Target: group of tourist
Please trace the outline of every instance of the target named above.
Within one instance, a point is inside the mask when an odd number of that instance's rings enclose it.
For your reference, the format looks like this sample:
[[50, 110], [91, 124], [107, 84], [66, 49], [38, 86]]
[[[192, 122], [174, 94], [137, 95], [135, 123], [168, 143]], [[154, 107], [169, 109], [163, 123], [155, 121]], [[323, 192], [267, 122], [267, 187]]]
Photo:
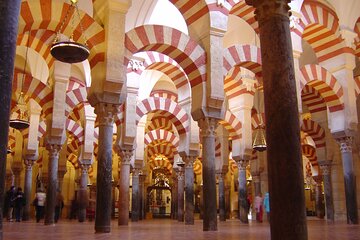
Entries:
[[[21, 187], [16, 188], [15, 186], [11, 186], [11, 188], [6, 192], [5, 196], [4, 207], [4, 211], [3, 215], [6, 216], [7, 220], [11, 222], [14, 221], [14, 216], [17, 223], [22, 220], [23, 208], [26, 204], [26, 199], [23, 192]], [[45, 209], [46, 201], [46, 194], [43, 188], [39, 188], [36, 193], [32, 204], [35, 208], [35, 212], [36, 222], [40, 222], [41, 219], [44, 218]], [[64, 206], [64, 198], [59, 190], [56, 197], [55, 216], [55, 222], [57, 222], [61, 215], [61, 211]]]
[[15, 217], [16, 222], [20, 222], [21, 220], [22, 214], [22, 210], [26, 203], [26, 199], [23, 192], [21, 187], [16, 188], [15, 186], [11, 186], [11, 188], [7, 191], [5, 195], [4, 208], [4, 216], [6, 216], [8, 221], [14, 221], [14, 215]]
[[263, 221], [263, 214], [264, 210], [265, 210], [267, 217], [268, 222], [270, 219], [270, 206], [269, 197], [269, 193], [267, 192], [264, 197], [263, 199], [260, 194], [255, 197], [254, 204], [254, 206], [256, 214], [256, 221], [261, 222]]

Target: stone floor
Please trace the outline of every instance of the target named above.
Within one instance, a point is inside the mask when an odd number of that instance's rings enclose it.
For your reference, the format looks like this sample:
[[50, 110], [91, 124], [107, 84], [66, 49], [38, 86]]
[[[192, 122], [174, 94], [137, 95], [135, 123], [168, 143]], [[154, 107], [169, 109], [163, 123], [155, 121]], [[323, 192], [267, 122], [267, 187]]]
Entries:
[[[230, 240], [234, 239], [249, 240], [259, 239], [263, 240], [270, 239], [270, 231], [269, 224], [252, 222], [248, 225], [241, 224], [238, 220], [229, 220], [225, 222], [218, 223], [218, 232], [202, 232], [202, 221], [196, 220], [194, 226], [186, 226], [182, 223], [168, 219], [158, 219], [156, 220], [145, 220], [135, 223], [129, 223], [129, 226], [123, 226], [119, 227], [116, 220], [112, 220], [112, 231], [108, 234], [94, 234], [94, 222], [79, 223], [74, 220], [62, 220], [54, 226], [46, 226], [41, 223], [35, 223], [35, 221], [23, 222], [4, 222], [3, 231], [3, 239], [16, 240], [28, 239], [33, 240], [64, 240], [71, 239], [82, 240], [119, 239], [123, 240], [127, 239], [138, 240], [152, 240], [156, 239], [163, 240], [190, 240], [194, 239], [199, 240]], [[308, 240], [360, 240], [360, 225], [348, 225], [344, 223], [328, 224], [326, 221], [314, 219], [308, 219]]]

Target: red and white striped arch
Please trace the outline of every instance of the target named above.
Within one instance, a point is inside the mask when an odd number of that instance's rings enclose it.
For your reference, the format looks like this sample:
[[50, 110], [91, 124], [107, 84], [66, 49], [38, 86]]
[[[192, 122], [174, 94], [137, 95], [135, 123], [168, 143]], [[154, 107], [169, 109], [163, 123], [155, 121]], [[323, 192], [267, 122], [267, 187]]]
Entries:
[[253, 72], [257, 78], [262, 78], [262, 70], [261, 53], [259, 48], [255, 46], [251, 45], [235, 45], [225, 49], [223, 61], [223, 74], [225, 78], [230, 73], [233, 77], [237, 70], [229, 71], [234, 67], [242, 67], [247, 69]]
[[228, 132], [229, 134], [229, 138], [231, 138], [233, 140], [240, 139], [242, 136], [241, 130], [242, 126], [241, 122], [237, 119], [235, 115], [229, 110], [227, 110], [222, 117], [222, 118], [219, 122], [219, 124], [223, 125]]
[[179, 139], [176, 135], [171, 132], [167, 131], [163, 129], [155, 129], [157, 130], [153, 130], [146, 133], [144, 137], [144, 142], [146, 146], [150, 144], [154, 141], [159, 140], [163, 140], [172, 144], [173, 146], [178, 147], [179, 143]]
[[305, 145], [302, 145], [302, 154], [308, 158], [310, 162], [313, 167], [318, 165], [317, 161], [316, 150], [313, 146], [307, 144], [303, 144]]
[[167, 144], [168, 143], [164, 142], [165, 144], [153, 145], [149, 145], [146, 147], [148, 160], [149, 159], [151, 159], [160, 154], [164, 155], [165, 156], [169, 159], [170, 162], [173, 162], [174, 158], [174, 156], [178, 153], [176, 148], [171, 144]]
[[[64, 2], [58, 1], [36, 0], [32, 0], [31, 4], [27, 1], [22, 1], [19, 20], [19, 34], [29, 31], [31, 29], [37, 30], [42, 29], [53, 31], [53, 36], [46, 32], [41, 38], [44, 43], [48, 43], [52, 41], [55, 36], [55, 33], [60, 29], [62, 21], [70, 5]], [[80, 38], [82, 33], [87, 39], [87, 44], [90, 49], [90, 55], [88, 59], [91, 67], [93, 67], [99, 62], [104, 61], [105, 43], [105, 30], [92, 18], [79, 9], [81, 22], [83, 27], [83, 34], [79, 22], [72, 28], [69, 22], [73, 13], [68, 16], [65, 29], [61, 32], [68, 36], [70, 36], [73, 31], [73, 40], [83, 42], [85, 37]], [[50, 44], [46, 47], [49, 48]], [[39, 46], [38, 48], [44, 48]]]
[[237, 170], [238, 168], [236, 163], [235, 160], [231, 159], [229, 159], [229, 170], [231, 174], [234, 174]]
[[355, 89], [356, 97], [358, 97], [360, 93], [360, 76], [358, 76], [354, 78], [355, 82]]
[[[241, 67], [233, 67], [228, 73], [224, 80], [224, 91], [228, 99], [230, 100], [243, 94], [249, 94], [254, 96], [255, 92], [252, 90], [256, 88], [247, 89], [249, 88], [245, 85], [243, 85], [243, 83], [241, 71]], [[255, 83], [254, 86], [256, 85]]]
[[39, 122], [38, 135], [38, 140], [40, 141], [45, 135], [47, 127], [46, 122], [43, 120]]
[[355, 49], [355, 53], [358, 58], [360, 58], [360, 16], [357, 20], [357, 21], [354, 28], [354, 32], [357, 33], [358, 36], [355, 39], [355, 43], [356, 47]]
[[308, 119], [305, 119], [302, 121], [301, 130], [305, 132], [310, 136], [311, 136], [317, 148], [325, 147], [326, 145], [325, 136], [325, 132], [323, 128], [317, 123], [312, 120]]
[[65, 111], [66, 117], [79, 103], [83, 103], [87, 101], [87, 88], [85, 87], [81, 87], [67, 92], [66, 95], [66, 106]]
[[79, 141], [75, 138], [69, 143], [68, 141], [66, 149], [66, 154], [67, 158], [72, 154], [74, 154], [78, 152], [79, 148]]
[[66, 125], [65, 125], [67, 132], [68, 132], [72, 135], [73, 135], [76, 140], [80, 146], [81, 144], [82, 146], [84, 139], [84, 130], [82, 126], [81, 126], [76, 122], [70, 119], [66, 119]]
[[221, 142], [220, 142], [218, 137], [216, 137], [215, 140], [215, 158], [218, 159], [221, 157]]
[[301, 98], [302, 100], [309, 110], [310, 113], [314, 113], [319, 112], [326, 111], [326, 103], [319, 92], [313, 87], [309, 85], [305, 85], [301, 92]]
[[265, 126], [266, 124], [265, 117], [265, 113], [263, 113], [259, 114], [256, 110], [256, 109], [253, 108], [251, 112], [252, 117], [251, 120], [252, 130], [254, 130], [258, 128], [260, 126]]
[[302, 76], [300, 84], [301, 90], [307, 84], [317, 90], [326, 103], [328, 107], [330, 112], [333, 112], [341, 110], [344, 108], [343, 101], [343, 91], [342, 87], [335, 77], [325, 69], [318, 65], [312, 64], [308, 64], [310, 65], [306, 65], [300, 69]]
[[77, 169], [79, 168], [78, 156], [72, 153], [70, 154], [69, 154], [68, 158], [67, 158], [70, 163], [72, 163], [72, 164], [76, 170]]
[[255, 18], [255, 13], [254, 15], [255, 8], [246, 4], [245, 0], [234, 0], [236, 1], [231, 0], [229, 1], [233, 6], [229, 13], [230, 14], [238, 17], [242, 19], [248, 23], [254, 30], [257, 34], [259, 31], [259, 26], [257, 21]]
[[[182, 68], [187, 75], [189, 79], [191, 87], [194, 87], [206, 81], [206, 54], [202, 47], [188, 36], [178, 30], [169, 27], [157, 25], [145, 25], [134, 28], [125, 34], [125, 44], [126, 48], [131, 54], [131, 55], [141, 51], [155, 51], [167, 55], [176, 61]], [[127, 66], [127, 61], [124, 62]]]
[[146, 99], [145, 99], [138, 104], [136, 110], [137, 115], [136, 122], [137, 124], [143, 116], [151, 112], [164, 111], [168, 113], [172, 116], [171, 120], [177, 130], [179, 135], [187, 133], [189, 130], [189, 119], [188, 115], [181, 107], [181, 106], [174, 102], [169, 99], [151, 97]]
[[146, 131], [146, 132], [151, 131], [157, 129], [162, 129], [171, 132], [173, 132], [173, 125], [171, 121], [167, 118], [163, 116], [159, 115], [155, 115], [157, 116], [152, 117], [151, 122], [147, 124]]
[[52, 113], [53, 101], [53, 93], [51, 89], [47, 85], [43, 83], [39, 80], [34, 78], [30, 75], [26, 74], [24, 79], [23, 88], [22, 85], [23, 73], [21, 73], [19, 69], [15, 69], [15, 71], [12, 88], [12, 92], [20, 92], [20, 91], [24, 92], [26, 99], [31, 98], [35, 100], [39, 104], [42, 109], [42, 115], [45, 117]]
[[350, 53], [354, 51], [350, 48], [346, 47], [340, 35], [339, 30], [339, 20], [336, 14], [333, 10], [326, 6], [318, 2], [309, 0], [304, 2], [301, 9], [302, 17], [299, 24], [299, 32], [296, 34], [302, 34], [302, 38], [310, 44], [314, 50], [319, 62], [322, 62], [343, 53], [349, 52]]
[[150, 93], [150, 97], [156, 97], [167, 98], [175, 102], [177, 102], [178, 98], [178, 97], [177, 93], [171, 92], [173, 91], [163, 90], [154, 90]]
[[172, 171], [172, 165], [169, 159], [165, 158], [157, 159], [153, 158], [148, 161], [149, 167], [151, 171], [155, 168], [163, 168], [168, 170], [171, 175]]

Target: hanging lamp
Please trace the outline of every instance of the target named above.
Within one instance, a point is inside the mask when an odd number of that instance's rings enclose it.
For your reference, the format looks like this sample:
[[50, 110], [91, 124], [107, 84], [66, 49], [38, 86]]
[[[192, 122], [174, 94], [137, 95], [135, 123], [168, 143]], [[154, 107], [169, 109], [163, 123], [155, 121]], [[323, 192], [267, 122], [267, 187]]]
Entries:
[[[74, 21], [74, 15], [78, 16], [80, 27], [81, 33], [83, 33], [83, 27], [80, 16], [77, 4], [78, 0], [70, 0], [71, 5], [68, 9], [59, 29], [57, 33], [51, 48], [50, 51], [52, 56], [56, 59], [62, 62], [69, 63], [74, 63], [81, 62], [87, 59], [90, 53], [90, 49], [87, 47], [86, 38], [84, 34], [85, 42], [84, 44], [73, 41]], [[72, 33], [68, 40], [62, 41], [61, 38], [61, 31], [63, 31], [65, 27], [65, 23], [71, 11], [73, 12], [71, 22], [71, 27]]]
[[[260, 152], [265, 151], [267, 147], [265, 136], [265, 130], [263, 124], [260, 124], [256, 129], [255, 136], [253, 144], [253, 149]], [[258, 88], [257, 102], [258, 106], [258, 112], [260, 112], [260, 90], [261, 86], [259, 87]], [[260, 114], [259, 114], [260, 116], [262, 115]]]
[[15, 108], [19, 109], [19, 113], [15, 119], [10, 119], [9, 124], [9, 126], [16, 129], [21, 130], [28, 128], [30, 124], [29, 122], [29, 118], [26, 103], [24, 99], [23, 87], [25, 79], [28, 56], [29, 42], [31, 31], [29, 31], [26, 48], [25, 61], [23, 70], [23, 74], [21, 80], [21, 91]]

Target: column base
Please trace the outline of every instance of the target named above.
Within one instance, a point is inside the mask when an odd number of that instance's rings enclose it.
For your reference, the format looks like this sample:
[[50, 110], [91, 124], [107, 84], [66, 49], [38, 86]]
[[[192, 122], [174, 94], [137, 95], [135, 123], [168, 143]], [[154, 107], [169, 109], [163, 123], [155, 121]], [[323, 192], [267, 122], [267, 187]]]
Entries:
[[95, 231], [96, 235], [98, 233], [110, 233], [111, 229], [111, 227], [109, 226], [95, 226]]

